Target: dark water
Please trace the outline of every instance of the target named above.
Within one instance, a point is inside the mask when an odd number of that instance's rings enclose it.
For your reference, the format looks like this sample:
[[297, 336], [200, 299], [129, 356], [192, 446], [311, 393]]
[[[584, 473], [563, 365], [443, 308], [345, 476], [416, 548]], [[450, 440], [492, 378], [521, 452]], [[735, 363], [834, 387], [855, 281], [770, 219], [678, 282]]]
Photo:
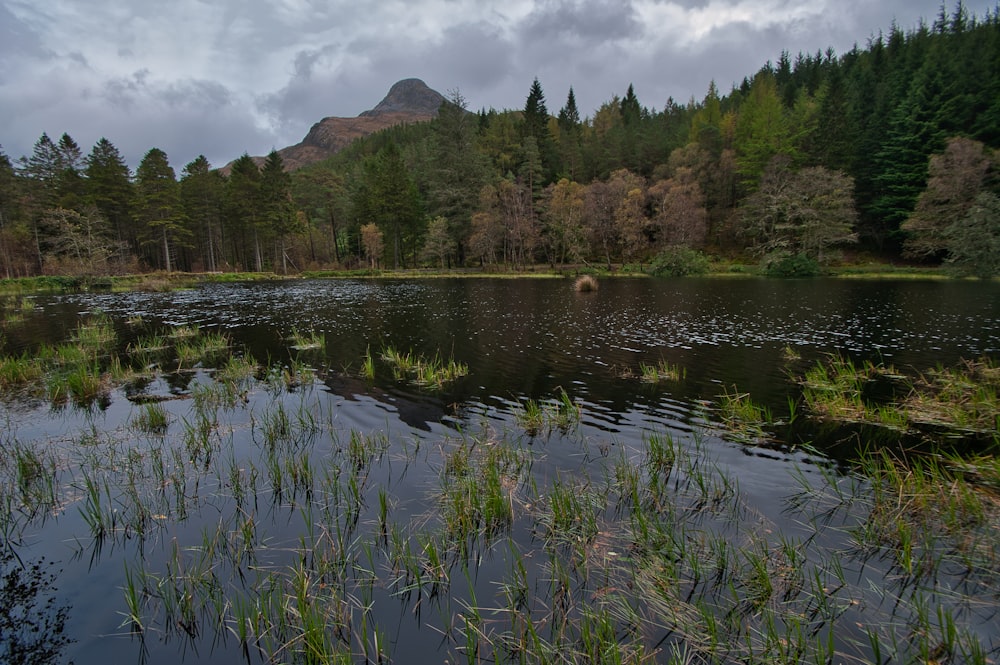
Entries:
[[[441, 441], [476, 428], [514, 429], [517, 408], [528, 399], [547, 400], [564, 391], [582, 406], [582, 426], [574, 435], [527, 442], [540, 450], [531, 473], [549, 481], [563, 474], [584, 474], [640, 443], [646, 432], [663, 429], [687, 440], [713, 430], [716, 397], [737, 388], [781, 414], [796, 389], [789, 375], [832, 353], [887, 362], [918, 371], [964, 359], [1000, 355], [1000, 284], [950, 281], [838, 280], [778, 281], [750, 279], [604, 280], [596, 293], [576, 293], [566, 280], [439, 279], [416, 281], [303, 281], [214, 285], [175, 293], [82, 294], [32, 297], [36, 307], [4, 332], [4, 352], [11, 354], [67, 339], [81, 317], [100, 309], [114, 320], [122, 352], [138, 335], [126, 320], [141, 315], [144, 331], [188, 324], [229, 335], [235, 348], [267, 365], [301, 359], [318, 372], [307, 402], [294, 395], [253, 391], [247, 408], [232, 415], [232, 455], [252, 455], [254, 414], [279, 401], [308, 410], [341, 431], [387, 432], [391, 448], [375, 472], [378, 485], [391, 491], [395, 513], [419, 520], [438, 481]], [[56, 573], [54, 598], [68, 609], [66, 633], [72, 639], [55, 662], [95, 663], [112, 662], [241, 662], [246, 656], [228, 631], [201, 631], [194, 640], [169, 627], [149, 632], [143, 645], [123, 627], [123, 567], [162, 569], [172, 547], [196, 548], [207, 530], [233, 512], [230, 498], [221, 498], [222, 478], [187, 471], [185, 517], [170, 520], [148, 540], [114, 539], [96, 548], [81, 517], [83, 477], [78, 467], [61, 469], [62, 504], [47, 515], [31, 517], [18, 539], [18, 555], [25, 560], [47, 559]], [[43, 404], [7, 403], [4, 443], [50, 441], [54, 449], [76, 448], [82, 432], [122, 433], [137, 407], [116, 390], [105, 409], [55, 411]], [[790, 472], [809, 457], [784, 447], [748, 446], [710, 435], [713, 459], [736, 472], [745, 501], [771, 519], [780, 520]], [[456, 647], [384, 587], [373, 590], [377, 619], [393, 642], [393, 662], [443, 662]], [[470, 374], [440, 391], [426, 391], [383, 375], [369, 383], [358, 376], [363, 357], [391, 345], [430, 357], [438, 354], [468, 364]], [[275, 551], [292, 552], [304, 531], [298, 502], [283, 500], [267, 511], [269, 542]], [[209, 375], [202, 371], [158, 378], [146, 391], [185, 398], [164, 403], [178, 421], [190, 416], [190, 392]], [[487, 547], [470, 583], [482, 593], [494, 593], [492, 582], [508, 564]], [[685, 369], [682, 380], [650, 385], [636, 379], [639, 365], [663, 360]], [[325, 351], [297, 353], [286, 339], [295, 330], [323, 333]], [[321, 464], [340, 443], [322, 437], [303, 452]], [[372, 519], [376, 498], [370, 494], [361, 522]], [[790, 365], [784, 356], [789, 347], [802, 358]], [[267, 565], [287, 569], [290, 555]]]
[[[288, 357], [286, 337], [294, 330], [324, 332], [326, 340], [325, 364], [334, 369], [356, 366], [366, 350], [392, 345], [427, 355], [440, 353], [471, 365], [471, 377], [449, 395], [462, 401], [489, 404], [522, 396], [541, 397], [559, 387], [617, 413], [659, 400], [640, 386], [619, 379], [642, 362], [670, 361], [687, 369], [686, 379], [671, 395], [682, 401], [714, 397], [722, 386], [735, 385], [764, 402], [783, 402], [788, 383], [782, 353], [789, 346], [809, 362], [827, 353], [841, 353], [857, 359], [883, 360], [919, 370], [1000, 351], [1000, 284], [947, 281], [694, 279], [678, 280], [617, 279], [604, 281], [598, 293], [575, 293], [564, 280], [443, 279], [418, 281], [310, 281], [216, 285], [177, 293], [86, 295], [35, 298], [42, 311], [7, 336], [8, 351], [59, 339], [75, 326], [79, 316], [100, 309], [120, 321], [138, 314], [148, 323], [197, 326], [226, 332], [258, 359]], [[408, 424], [423, 427], [418, 417]]]

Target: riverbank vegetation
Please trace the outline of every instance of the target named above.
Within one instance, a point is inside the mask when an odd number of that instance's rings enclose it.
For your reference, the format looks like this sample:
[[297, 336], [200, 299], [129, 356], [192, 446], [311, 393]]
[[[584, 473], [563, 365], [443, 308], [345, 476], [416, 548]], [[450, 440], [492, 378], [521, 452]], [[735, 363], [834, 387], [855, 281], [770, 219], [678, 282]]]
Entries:
[[163, 151], [151, 148], [133, 173], [110, 141], [102, 138], [87, 155], [69, 135], [39, 137], [32, 154], [15, 161], [0, 152], [0, 275], [85, 277], [161, 271], [301, 273], [305, 271], [431, 267], [520, 271], [536, 266], [633, 264], [665, 275], [704, 272], [706, 257], [735, 257], [775, 276], [806, 276], [840, 261], [842, 251], [859, 248], [885, 262], [943, 266], [960, 274], [988, 277], [1000, 271], [1000, 177], [1000, 83], [994, 74], [1000, 59], [1000, 16], [970, 16], [960, 4], [908, 30], [895, 25], [847, 52], [782, 53], [726, 92], [709, 81], [701, 101], [658, 100], [648, 107], [631, 85], [585, 117], [570, 88], [559, 111], [550, 113], [540, 81], [532, 82], [523, 107], [469, 113], [459, 92], [454, 93], [432, 122], [390, 128], [356, 142], [329, 160], [288, 173], [277, 151], [261, 161], [245, 155], [218, 171], [201, 156], [176, 173]]

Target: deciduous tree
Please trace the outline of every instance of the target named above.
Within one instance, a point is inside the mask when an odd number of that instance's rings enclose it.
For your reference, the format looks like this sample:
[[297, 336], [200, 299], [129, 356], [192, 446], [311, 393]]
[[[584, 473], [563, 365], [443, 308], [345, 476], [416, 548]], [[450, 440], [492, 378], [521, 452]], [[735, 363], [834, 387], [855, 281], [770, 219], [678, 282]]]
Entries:
[[820, 262], [826, 258], [826, 251], [835, 245], [856, 242], [857, 237], [854, 231], [857, 215], [853, 200], [853, 183], [849, 176], [820, 167], [812, 167], [796, 171], [791, 168], [791, 160], [783, 155], [772, 160], [762, 177], [759, 189], [745, 201], [741, 211], [742, 233], [753, 240], [756, 251], [761, 254], [803, 254]]
[[929, 176], [924, 191], [919, 195], [914, 212], [900, 227], [906, 234], [904, 253], [908, 256], [921, 259], [944, 258], [949, 248], [949, 240], [946, 231], [951, 225], [964, 218], [980, 193], [991, 162], [983, 144], [967, 138], [956, 137], [949, 140], [943, 152], [930, 157], [928, 167]]

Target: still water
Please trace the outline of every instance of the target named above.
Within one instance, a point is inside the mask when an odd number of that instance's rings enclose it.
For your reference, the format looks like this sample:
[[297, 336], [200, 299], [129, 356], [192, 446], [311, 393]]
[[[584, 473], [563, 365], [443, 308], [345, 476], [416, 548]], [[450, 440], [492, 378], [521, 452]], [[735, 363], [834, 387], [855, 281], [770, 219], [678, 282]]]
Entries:
[[[307, 659], [276, 647], [247, 647], [234, 627], [233, 597], [267, 575], [285, 581], [296, 566], [316, 565], [302, 552], [319, 550], [320, 490], [276, 487], [261, 435], [275, 406], [322, 423], [317, 434], [290, 454], [310, 461], [317, 476], [348, 450], [351, 433], [384, 436], [385, 447], [367, 467], [353, 526], [352, 583], [343, 587], [349, 636], [333, 637], [350, 660], [402, 662], [473, 660], [460, 628], [474, 604], [492, 608], [512, 561], [493, 540], [481, 539], [472, 546], [474, 566], [449, 568], [450, 590], [430, 601], [399, 590], [397, 565], [365, 551], [363, 542], [379, 543], [380, 516], [389, 511], [412, 543], [424, 543], [417, 531], [438, 532], [443, 519], [436, 511], [448, 452], [461, 437], [515, 439], [532, 460], [508, 537], [528, 560], [543, 557], [532, 506], [546, 491], [528, 488], [586, 479], [586, 488], [606, 485], [615, 459], [637, 455], [650, 432], [664, 432], [696, 448], [738, 480], [744, 521], [782, 523], [797, 475], [836, 461], [862, 442], [836, 434], [831, 440], [738, 442], [729, 440], [718, 426], [716, 401], [722, 393], [741, 391], [781, 415], [798, 393], [793, 375], [830, 354], [884, 362], [917, 372], [967, 359], [1000, 356], [1000, 284], [958, 281], [693, 279], [604, 279], [595, 293], [577, 293], [566, 279], [309, 280], [211, 285], [172, 293], [75, 294], [30, 297], [35, 307], [4, 329], [3, 352], [11, 356], [67, 340], [81, 319], [99, 311], [110, 317], [117, 335], [110, 352], [123, 354], [144, 335], [188, 325], [227, 335], [234, 355], [253, 358], [263, 367], [307, 367], [315, 373], [305, 385], [279, 390], [262, 378], [213, 424], [214, 459], [191, 453], [194, 392], [213, 381], [212, 362], [178, 373], [165, 361], [138, 388], [116, 388], [99, 407], [57, 409], [38, 400], [4, 398], [4, 444], [51, 448], [59, 499], [43, 513], [20, 516], [7, 535], [20, 561], [42, 562], [54, 577], [48, 591], [54, 606], [64, 608], [66, 642], [47, 662], [218, 663]], [[218, 622], [177, 620], [154, 581], [183, 576], [171, 561], [192, 562], [216, 533], [234, 534], [248, 513], [254, 517], [256, 555], [241, 563], [213, 564], [216, 603], [229, 604]], [[468, 366], [467, 375], [434, 391], [397, 379], [381, 364], [373, 380], [362, 377], [362, 361], [390, 346], [428, 358], [451, 358]], [[98, 539], [87, 520], [90, 490], [98, 485], [97, 503], [127, 514], [131, 462], [144, 497], [159, 494], [163, 510], [149, 510], [141, 538], [125, 527]], [[580, 408], [579, 425], [537, 433], [517, 426], [528, 402], [555, 403], [563, 394]], [[137, 434], [130, 423], [144, 403], [161, 398], [171, 420], [166, 435]], [[147, 575], [141, 640], [129, 620], [125, 589], [143, 570]], [[680, 379], [650, 384], [638, 380], [639, 366], [663, 361], [684, 369]], [[324, 348], [296, 350], [288, 338], [297, 331], [322, 335]], [[241, 501], [236, 485], [259, 471], [252, 510]], [[971, 622], [973, 634], [996, 635], [1000, 628], [993, 616]], [[850, 654], [864, 638], [838, 631], [838, 649]], [[646, 640], [655, 660], [667, 661], [665, 636]], [[174, 459], [172, 470], [157, 482], [150, 459]], [[540, 584], [553, 575], [545, 565], [528, 563], [529, 575]], [[608, 506], [601, 518], [612, 535], [619, 526]], [[721, 518], [711, 531], [741, 531]], [[375, 584], [358, 582], [370, 567]], [[987, 648], [997, 648], [996, 637], [982, 637]]]

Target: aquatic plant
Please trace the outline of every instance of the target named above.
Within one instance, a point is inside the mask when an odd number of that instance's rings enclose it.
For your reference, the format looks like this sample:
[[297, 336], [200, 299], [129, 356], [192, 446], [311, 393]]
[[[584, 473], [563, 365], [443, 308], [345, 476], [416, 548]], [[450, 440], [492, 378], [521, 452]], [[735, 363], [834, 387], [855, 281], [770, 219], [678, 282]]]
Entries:
[[139, 431], [154, 434], [164, 434], [167, 430], [169, 426], [169, 416], [166, 410], [161, 403], [155, 402], [142, 405], [139, 409], [132, 417], [131, 422], [132, 427]]
[[644, 363], [640, 363], [640, 374], [642, 382], [651, 383], [658, 383], [662, 381], [677, 381], [683, 379], [686, 375], [686, 369], [662, 359], [654, 364]]
[[581, 275], [574, 281], [574, 290], [581, 293], [588, 292], [594, 292], [598, 290], [598, 281], [592, 275]]
[[[440, 389], [446, 384], [454, 381], [468, 374], [468, 366], [453, 359], [443, 360], [439, 353], [430, 359], [415, 354], [411, 351], [403, 352], [392, 346], [388, 346], [381, 352], [381, 359], [392, 367], [394, 377], [398, 380], [412, 380], [417, 386]], [[367, 376], [368, 369], [366, 366], [363, 370]], [[373, 376], [375, 368], [370, 368]]]
[[320, 332], [302, 332], [293, 327], [291, 334], [288, 339], [292, 344], [292, 348], [296, 350], [317, 350], [321, 351], [325, 350], [326, 344], [326, 339], [324, 334]]

